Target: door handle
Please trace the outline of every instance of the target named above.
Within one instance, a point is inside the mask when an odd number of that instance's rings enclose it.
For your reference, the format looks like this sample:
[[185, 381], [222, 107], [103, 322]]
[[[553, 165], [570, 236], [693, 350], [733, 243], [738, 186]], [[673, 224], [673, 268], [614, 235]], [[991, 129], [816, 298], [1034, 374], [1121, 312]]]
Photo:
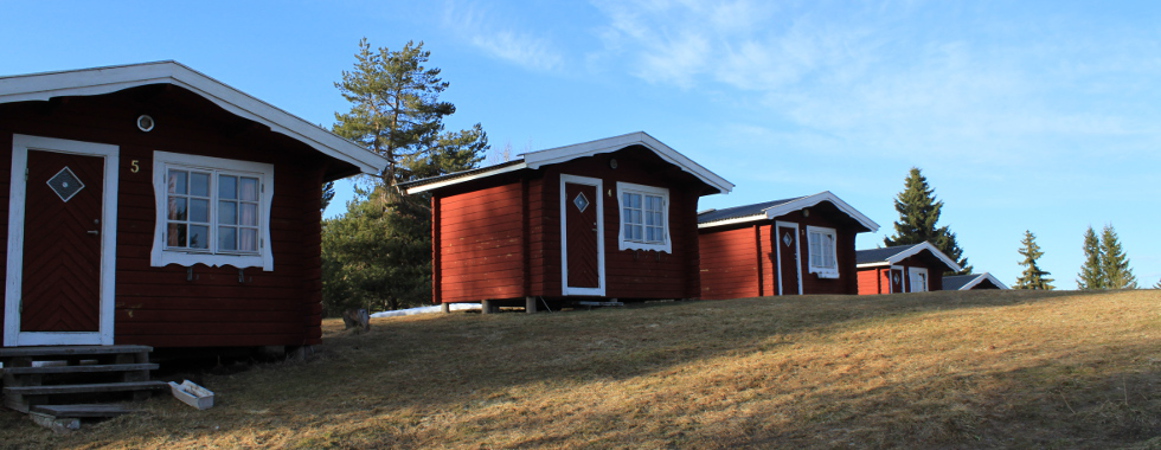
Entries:
[[88, 229], [87, 234], [96, 235], [100, 235], [99, 230], [89, 230]]

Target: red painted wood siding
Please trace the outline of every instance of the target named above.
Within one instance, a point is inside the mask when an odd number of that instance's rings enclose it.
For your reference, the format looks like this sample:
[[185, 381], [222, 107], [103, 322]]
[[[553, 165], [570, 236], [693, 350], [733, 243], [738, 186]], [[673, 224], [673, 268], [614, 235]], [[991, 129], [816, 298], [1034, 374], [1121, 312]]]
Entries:
[[523, 190], [520, 181], [464, 193], [437, 199], [440, 229], [439, 242], [439, 294], [442, 302], [457, 302], [520, 297], [524, 295], [524, 249]]
[[[116, 276], [115, 343], [120, 344], [143, 344], [158, 347], [205, 347], [222, 346], [307, 345], [320, 343], [321, 331], [320, 237], [319, 230], [321, 196], [319, 186], [331, 161], [305, 145], [246, 120], [240, 119], [195, 95], [174, 86], [147, 86], [106, 95], [0, 105], [0, 151], [9, 154], [13, 133], [113, 144], [120, 147], [118, 226]], [[238, 268], [193, 266], [194, 280], [188, 281], [185, 266], [150, 267], [150, 255], [154, 231], [155, 209], [152, 181], [152, 155], [155, 150], [270, 163], [275, 166], [270, 229], [275, 270], [267, 273], [258, 268], [244, 269], [245, 283], [239, 283]], [[135, 126], [135, 118], [142, 113], [151, 114], [158, 124], [151, 133], [142, 133]], [[11, 157], [0, 158], [0, 175], [6, 190]], [[7, 220], [7, 203], [5, 199], [0, 216]]]
[[770, 253], [761, 249], [760, 236], [756, 236], [756, 232], [761, 227], [751, 226], [717, 232], [704, 232], [700, 235], [701, 275], [701, 298], [708, 300], [755, 297], [762, 295], [759, 288], [762, 284], [763, 258]]
[[858, 295], [865, 295], [884, 294], [890, 292], [889, 270], [883, 269], [865, 269], [858, 271]]

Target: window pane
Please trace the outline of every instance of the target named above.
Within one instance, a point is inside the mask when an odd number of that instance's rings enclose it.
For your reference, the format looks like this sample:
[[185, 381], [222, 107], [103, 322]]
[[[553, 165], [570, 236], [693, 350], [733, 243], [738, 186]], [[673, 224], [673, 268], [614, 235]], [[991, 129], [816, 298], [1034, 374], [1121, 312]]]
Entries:
[[240, 229], [239, 250], [244, 251], [257, 251], [257, 229]]
[[232, 227], [219, 227], [218, 230], [219, 250], [228, 251], [233, 251], [237, 250], [237, 229]]
[[169, 171], [168, 186], [168, 192], [179, 194], [187, 194], [187, 173], [183, 171], [171, 170]]
[[240, 179], [240, 200], [253, 201], [258, 201], [258, 178], [253, 178], [244, 177]]
[[191, 199], [189, 205], [190, 205], [189, 209], [190, 221], [194, 222], [209, 223], [209, 211], [210, 205], [209, 200], [203, 199]]
[[193, 195], [207, 197], [209, 196], [209, 180], [210, 178], [208, 173], [192, 172], [190, 174], [190, 194]]
[[241, 204], [239, 221], [239, 225], [258, 226], [257, 215], [257, 204], [244, 203]]
[[219, 204], [217, 223], [220, 224], [237, 225], [237, 203], [229, 201], [220, 201]]
[[169, 206], [168, 219], [173, 220], [187, 220], [187, 202], [185, 198], [175, 197], [169, 197]]
[[169, 223], [167, 229], [167, 245], [173, 247], [185, 247], [186, 229], [186, 224], [181, 224]]
[[219, 176], [219, 197], [223, 199], [237, 199], [237, 177], [231, 176]]
[[189, 247], [192, 248], [204, 249], [208, 248], [209, 230], [209, 226], [199, 225], [191, 225], [189, 228]]
[[642, 196], [638, 194], [634, 194], [632, 195], [633, 207], [637, 209], [641, 209], [642, 207]]

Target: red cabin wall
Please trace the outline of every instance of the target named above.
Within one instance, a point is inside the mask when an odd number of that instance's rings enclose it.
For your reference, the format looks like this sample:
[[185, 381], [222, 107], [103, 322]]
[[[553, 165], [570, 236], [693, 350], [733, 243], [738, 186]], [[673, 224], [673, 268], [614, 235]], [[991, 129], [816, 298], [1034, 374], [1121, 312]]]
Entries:
[[[771, 239], [776, 222], [789, 222], [799, 224], [800, 264], [803, 294], [841, 294], [854, 295], [860, 293], [860, 279], [855, 267], [855, 239], [859, 230], [851, 225], [837, 222], [833, 219], [834, 211], [826, 212], [829, 202], [808, 209], [816, 211], [809, 216], [798, 210], [771, 220], [749, 225], [701, 229], [700, 235], [702, 299], [725, 299], [777, 295], [778, 263]], [[817, 226], [835, 229], [837, 234], [836, 253], [839, 275], [837, 279], [820, 278], [809, 272], [809, 251], [807, 226]]]
[[865, 295], [885, 294], [890, 293], [890, 270], [886, 268], [872, 268], [858, 271], [858, 295]]
[[484, 189], [437, 198], [439, 231], [438, 246], [438, 302], [458, 302], [521, 297], [525, 291], [525, 224], [523, 184], [518, 181]]
[[[601, 179], [604, 237], [606, 297], [628, 299], [671, 298], [696, 298], [699, 294], [696, 211], [701, 183], [687, 174], [677, 173], [646, 150], [630, 148], [613, 153], [578, 159], [532, 171], [524, 171], [467, 182], [437, 190], [433, 194], [436, 228], [433, 232], [434, 277], [433, 292], [436, 303], [513, 299], [527, 296], [560, 297], [562, 291], [560, 175], [567, 174]], [[673, 252], [618, 250], [620, 215], [615, 186], [618, 181], [669, 188], [670, 192], [670, 234]], [[617, 169], [610, 168], [611, 157], [619, 160]]]
[[[155, 347], [213, 347], [220, 346], [309, 345], [321, 342], [320, 185], [329, 160], [301, 143], [233, 115], [195, 95], [177, 87], [146, 86], [112, 94], [0, 105], [0, 144], [7, 155], [11, 150], [11, 135], [15, 133], [118, 145], [120, 150], [115, 307], [115, 344], [149, 344]], [[153, 154], [154, 150], [269, 163], [275, 166], [270, 228], [274, 270], [266, 273], [259, 268], [245, 268], [243, 283], [236, 268], [193, 265], [193, 280], [188, 280], [186, 266], [151, 267], [150, 260], [154, 231]], [[153, 116], [158, 126], [146, 134], [135, 127], [135, 118], [144, 112]], [[6, 188], [10, 170], [10, 156], [4, 156], [0, 173]], [[0, 215], [7, 222], [7, 200]], [[7, 239], [6, 228], [0, 238]]]

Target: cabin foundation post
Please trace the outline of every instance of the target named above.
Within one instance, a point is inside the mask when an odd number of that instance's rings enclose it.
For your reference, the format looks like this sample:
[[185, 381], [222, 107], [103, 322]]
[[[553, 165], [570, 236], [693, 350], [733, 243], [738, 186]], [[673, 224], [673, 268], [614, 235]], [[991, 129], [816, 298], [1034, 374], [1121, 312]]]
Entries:
[[526, 313], [531, 314], [535, 314], [537, 311], [537, 301], [536, 297], [530, 296], [525, 296], [525, 305]]
[[450, 303], [441, 303], [441, 312], [445, 314], [447, 314], [451, 312], [450, 305]]
[[481, 300], [481, 314], [491, 314], [495, 312], [495, 302], [491, 300]]

